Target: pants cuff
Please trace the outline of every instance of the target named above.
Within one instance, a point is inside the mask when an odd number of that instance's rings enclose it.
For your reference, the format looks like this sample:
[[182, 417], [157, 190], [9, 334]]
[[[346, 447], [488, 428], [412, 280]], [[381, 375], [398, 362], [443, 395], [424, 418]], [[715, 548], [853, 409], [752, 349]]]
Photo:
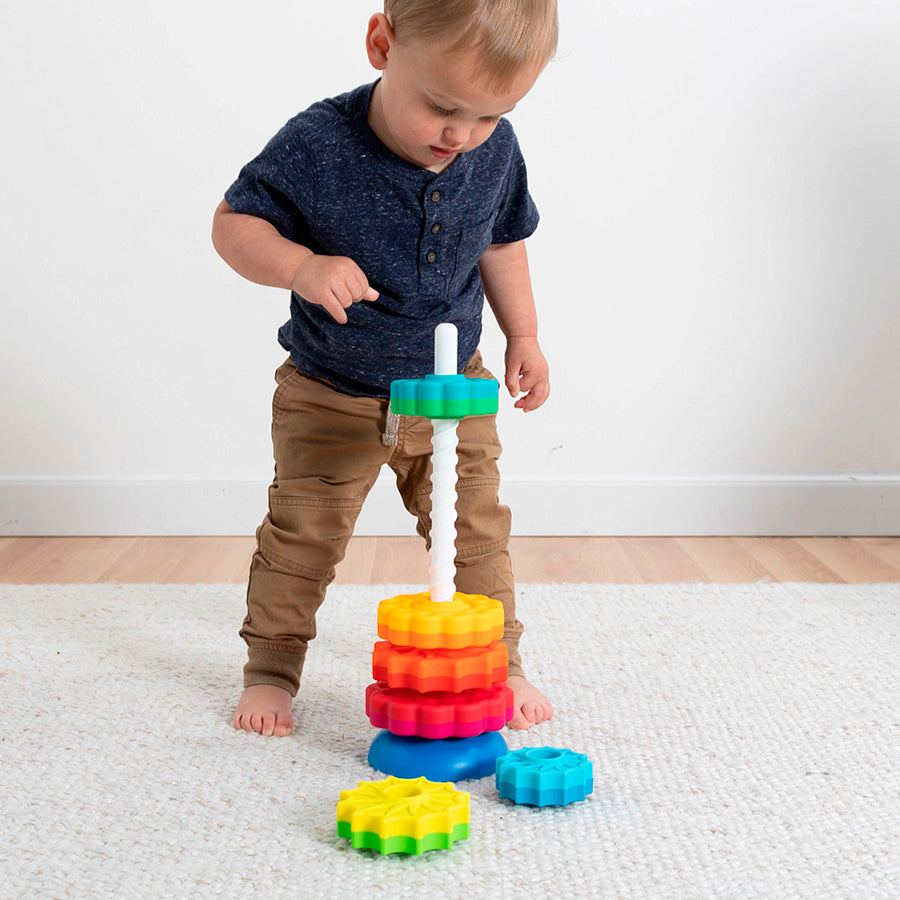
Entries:
[[502, 639], [506, 645], [508, 650], [508, 675], [518, 675], [524, 677], [524, 673], [521, 656], [518, 648], [519, 644], [519, 640], [523, 629], [520, 622], [516, 621], [512, 626], [507, 626], [506, 631]]
[[306, 652], [299, 653], [252, 646], [248, 648], [248, 660], [244, 668], [244, 688], [259, 684], [268, 684], [280, 687], [288, 691], [292, 697], [297, 695]]

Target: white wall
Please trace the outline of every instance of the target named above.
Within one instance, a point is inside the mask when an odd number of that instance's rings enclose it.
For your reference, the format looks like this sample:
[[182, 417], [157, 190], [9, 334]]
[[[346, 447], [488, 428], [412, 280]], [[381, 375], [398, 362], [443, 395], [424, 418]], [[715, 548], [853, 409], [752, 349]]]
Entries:
[[[563, 0], [560, 55], [513, 116], [544, 222], [529, 246], [554, 394], [539, 413], [503, 410], [505, 498], [514, 508], [518, 533], [900, 533], [900, 7], [895, 0], [610, 0]], [[374, 78], [362, 51], [365, 22], [378, 0], [330, 4], [173, 0], [138, 5], [99, 0], [6, 4], [0, 13], [3, 183], [0, 373], [0, 529], [6, 533], [236, 533], [252, 531], [262, 514], [271, 466], [268, 423], [272, 371], [283, 356], [274, 336], [287, 311], [287, 295], [243, 282], [217, 258], [208, 240], [211, 212], [237, 171], [288, 117], [311, 102]], [[362, 532], [406, 533], [412, 529], [386, 482], [379, 484], [360, 524]], [[489, 363], [499, 370], [503, 345], [491, 324], [483, 344]]]

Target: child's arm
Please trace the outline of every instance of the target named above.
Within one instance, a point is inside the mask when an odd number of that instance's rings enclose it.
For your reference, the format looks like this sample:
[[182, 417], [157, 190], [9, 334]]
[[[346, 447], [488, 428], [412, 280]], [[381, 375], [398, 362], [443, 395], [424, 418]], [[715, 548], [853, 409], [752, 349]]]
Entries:
[[323, 306], [337, 322], [344, 324], [347, 320], [346, 309], [356, 302], [377, 299], [378, 293], [370, 287], [362, 270], [350, 258], [318, 255], [309, 249], [282, 237], [272, 224], [259, 217], [234, 212], [224, 199], [215, 211], [212, 232], [213, 245], [222, 258], [238, 273], [254, 283], [293, 290], [307, 301]]
[[515, 243], [491, 245], [479, 261], [480, 270], [487, 300], [507, 341], [505, 360], [505, 384], [513, 398], [522, 391], [526, 394], [515, 402], [515, 406], [528, 412], [542, 405], [549, 395], [549, 367], [540, 349], [537, 338], [537, 319], [530, 279], [524, 240]]

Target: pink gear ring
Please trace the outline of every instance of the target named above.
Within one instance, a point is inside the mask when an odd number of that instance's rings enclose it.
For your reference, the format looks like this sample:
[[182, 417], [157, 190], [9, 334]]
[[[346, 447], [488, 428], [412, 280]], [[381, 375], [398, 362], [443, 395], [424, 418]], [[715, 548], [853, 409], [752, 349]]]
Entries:
[[472, 737], [488, 731], [500, 731], [513, 716], [514, 694], [504, 682], [487, 689], [471, 689], [459, 693], [437, 692], [422, 694], [409, 689], [391, 688], [383, 683], [370, 684], [366, 692], [366, 712], [375, 727], [384, 728], [396, 735], [415, 736], [432, 739]]
[[592, 764], [585, 754], [577, 753], [567, 749], [526, 747], [501, 755], [496, 761], [495, 782], [501, 798], [509, 799], [516, 803], [537, 806], [562, 805], [583, 800], [593, 791], [593, 777]]

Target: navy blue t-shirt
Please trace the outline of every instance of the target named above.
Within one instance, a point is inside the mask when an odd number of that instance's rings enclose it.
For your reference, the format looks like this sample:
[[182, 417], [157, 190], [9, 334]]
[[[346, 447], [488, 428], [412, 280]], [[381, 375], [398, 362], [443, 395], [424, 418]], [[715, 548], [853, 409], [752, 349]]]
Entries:
[[433, 332], [439, 322], [452, 322], [458, 329], [458, 371], [469, 361], [479, 344], [484, 296], [477, 261], [492, 243], [511, 243], [528, 237], [537, 227], [538, 214], [527, 188], [525, 166], [511, 124], [502, 118], [489, 140], [459, 157], [441, 173], [434, 173], [401, 159], [382, 144], [366, 122], [373, 83], [337, 97], [319, 102], [290, 120], [246, 167], [224, 196], [232, 210], [269, 220], [283, 236], [321, 254], [347, 256], [356, 262], [379, 295], [377, 301], [356, 303], [347, 311], [348, 323], [337, 324], [325, 309], [291, 293], [291, 319], [279, 329], [278, 339], [299, 369], [348, 393], [387, 398], [392, 379], [422, 377], [433, 370]]

